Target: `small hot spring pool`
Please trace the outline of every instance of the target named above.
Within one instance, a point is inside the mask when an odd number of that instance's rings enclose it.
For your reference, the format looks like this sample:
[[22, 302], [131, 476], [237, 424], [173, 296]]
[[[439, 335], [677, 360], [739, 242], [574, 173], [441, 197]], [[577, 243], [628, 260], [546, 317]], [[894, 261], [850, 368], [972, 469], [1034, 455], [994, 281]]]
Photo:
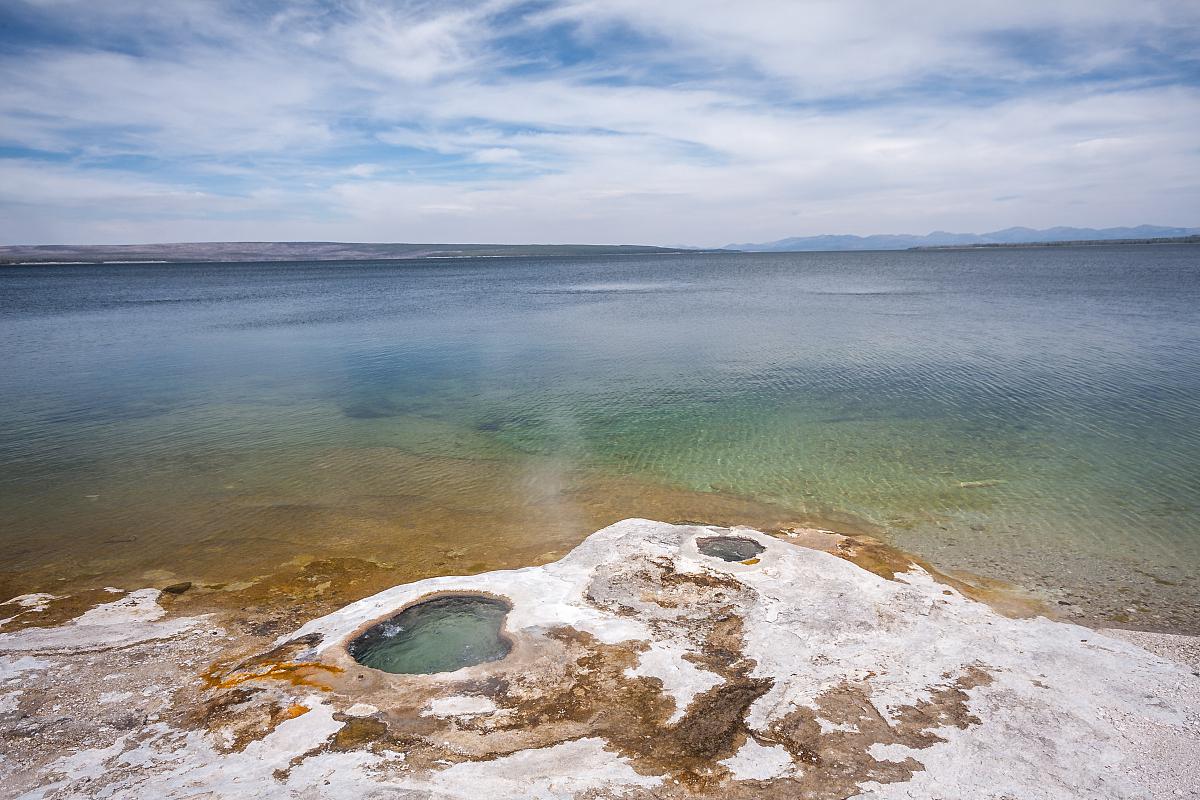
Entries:
[[696, 540], [697, 549], [704, 555], [721, 559], [728, 562], [742, 562], [754, 559], [765, 551], [765, 547], [750, 539], [741, 537], [729, 536], [712, 536], [701, 538]]
[[505, 617], [512, 607], [502, 600], [474, 595], [456, 595], [436, 598], [410, 606], [398, 614], [371, 627], [350, 642], [348, 649], [351, 656], [363, 665], [391, 673], [408, 674], [425, 674], [454, 671], [461, 668], [504, 658], [511, 650], [511, 642], [501, 633]]

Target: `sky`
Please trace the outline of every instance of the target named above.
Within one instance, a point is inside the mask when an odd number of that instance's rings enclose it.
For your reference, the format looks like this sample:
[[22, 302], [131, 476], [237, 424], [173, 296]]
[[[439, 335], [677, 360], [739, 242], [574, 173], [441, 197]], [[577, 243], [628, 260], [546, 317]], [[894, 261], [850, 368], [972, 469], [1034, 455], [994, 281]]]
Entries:
[[533, 243], [628, 243], [709, 246], [829, 233], [981, 232], [1012, 226], [1200, 225], [1200, 2], [1193, 0], [930, 0], [923, 2], [840, 0], [604, 0], [437, 2], [394, 0], [211, 0], [1, 0], [0, 5], [0, 244], [298, 240]]

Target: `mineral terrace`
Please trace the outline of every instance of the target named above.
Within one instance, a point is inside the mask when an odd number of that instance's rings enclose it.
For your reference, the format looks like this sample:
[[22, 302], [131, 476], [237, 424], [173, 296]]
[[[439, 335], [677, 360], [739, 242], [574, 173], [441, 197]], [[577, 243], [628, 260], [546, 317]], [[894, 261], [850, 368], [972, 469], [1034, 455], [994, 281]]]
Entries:
[[[213, 662], [228, 634], [218, 617], [169, 615], [157, 590], [122, 591], [64, 624], [0, 631], [0, 796], [27, 798], [104, 797], [588, 798], [1128, 798], [1197, 796], [1194, 768], [1200, 763], [1200, 680], [1194, 667], [1092, 630], [1039, 617], [1010, 619], [919, 567], [881, 575], [795, 539], [751, 531], [628, 520], [596, 532], [561, 560], [541, 567], [427, 580], [395, 587], [303, 625], [250, 658]], [[500, 660], [434, 675], [393, 675], [362, 666], [350, 657], [346, 644], [364, 629], [425, 598], [462, 593], [496, 597], [512, 604], [503, 626], [512, 651]], [[764, 548], [752, 558], [729, 562], [700, 553], [696, 541], [718, 536], [749, 540]], [[0, 606], [0, 618], [36, 614], [56, 598], [34, 594]]]

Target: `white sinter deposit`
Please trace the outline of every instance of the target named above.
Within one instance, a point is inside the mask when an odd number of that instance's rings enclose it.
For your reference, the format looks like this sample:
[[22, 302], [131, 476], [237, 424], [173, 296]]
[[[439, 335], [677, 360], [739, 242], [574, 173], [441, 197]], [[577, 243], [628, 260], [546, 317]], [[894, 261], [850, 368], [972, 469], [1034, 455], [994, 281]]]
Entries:
[[[195, 700], [205, 707], [191, 729], [159, 722], [125, 732], [108, 745], [71, 753], [20, 776], [19, 785], [41, 784], [23, 797], [329, 797], [472, 798], [668, 797], [893, 798], [1127, 798], [1196, 796], [1194, 771], [1200, 760], [1200, 679], [1189, 668], [1093, 630], [1043, 619], [1008, 619], [915, 569], [889, 581], [834, 555], [752, 531], [626, 520], [595, 533], [562, 560], [540, 567], [430, 580], [399, 586], [350, 605], [278, 640], [276, 649], [223, 670]], [[505, 659], [434, 675], [391, 675], [359, 665], [347, 653], [346, 643], [372, 624], [432, 595], [465, 593], [495, 596], [511, 603], [504, 630], [514, 646]], [[22, 631], [5, 636], [10, 682], [49, 669], [44, 662], [14, 660], [61, 650], [70, 635], [89, 638], [82, 620], [59, 629]], [[696, 540], [719, 535], [752, 539], [765, 549], [757, 557], [733, 563], [700, 554]], [[165, 634], [163, 621], [139, 620]], [[200, 636], [184, 625], [175, 636]]]

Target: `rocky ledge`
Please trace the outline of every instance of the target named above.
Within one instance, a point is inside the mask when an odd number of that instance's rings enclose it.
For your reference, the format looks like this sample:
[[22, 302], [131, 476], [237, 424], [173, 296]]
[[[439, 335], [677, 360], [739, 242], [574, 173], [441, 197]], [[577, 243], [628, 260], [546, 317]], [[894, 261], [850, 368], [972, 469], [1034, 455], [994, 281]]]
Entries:
[[[1200, 752], [1200, 681], [1195, 668], [1089, 629], [1041, 618], [1008, 618], [919, 567], [882, 577], [818, 548], [754, 531], [628, 520], [598, 531], [558, 562], [534, 568], [426, 580], [393, 588], [310, 622], [255, 657], [193, 671], [193, 690], [173, 696], [191, 712], [131, 725], [106, 741], [41, 759], [0, 759], [0, 777], [34, 797], [197, 797], [602, 798], [745, 797], [816, 798], [1129, 798], [1194, 796]], [[506, 656], [451, 672], [394, 675], [358, 664], [347, 649], [357, 636], [418, 602], [462, 593], [507, 603], [502, 630]], [[23, 688], [50, 674], [74, 638], [95, 664], [99, 627], [121, 614], [95, 612], [60, 628], [0, 634], [0, 710], [17, 710]], [[106, 655], [154, 643], [159, 653], [194, 664], [214, 630], [207, 619], [159, 619], [151, 597], [130, 596], [133, 614]], [[702, 545], [720, 536], [752, 548], [726, 562]]]

